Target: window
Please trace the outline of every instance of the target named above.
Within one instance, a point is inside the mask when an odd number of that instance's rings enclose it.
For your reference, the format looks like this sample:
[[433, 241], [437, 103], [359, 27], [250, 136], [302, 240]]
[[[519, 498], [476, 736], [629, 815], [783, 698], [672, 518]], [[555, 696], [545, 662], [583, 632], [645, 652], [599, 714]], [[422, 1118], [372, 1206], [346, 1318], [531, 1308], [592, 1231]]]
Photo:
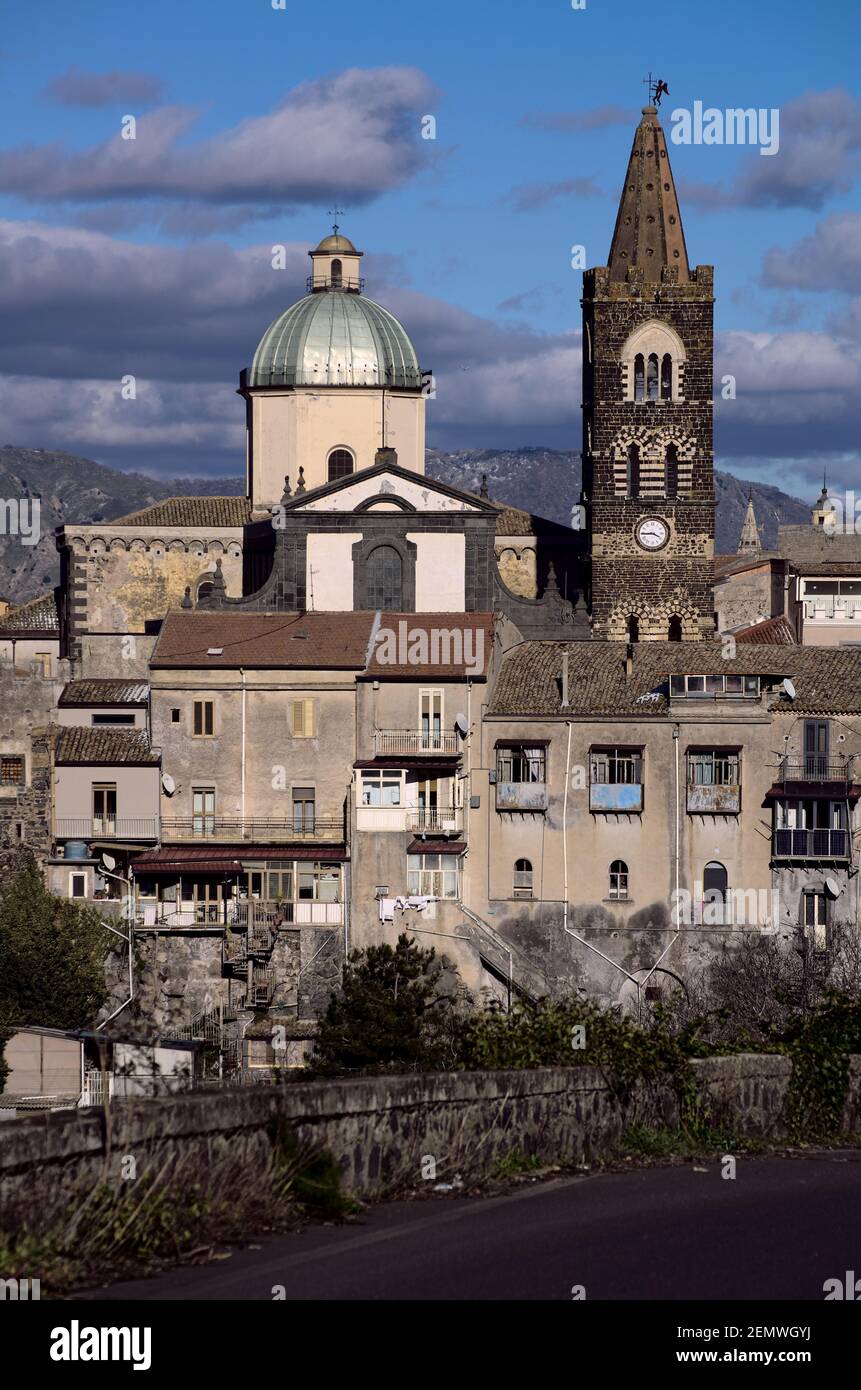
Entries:
[[24, 785], [24, 756], [13, 756], [5, 755], [0, 758], [0, 786], [13, 786]]
[[497, 781], [505, 783], [546, 783], [546, 749], [542, 747], [534, 747], [517, 745], [497, 749]]
[[676, 444], [671, 444], [666, 448], [665, 463], [665, 495], [669, 498], [676, 498], [678, 494], [679, 474], [678, 450]]
[[423, 750], [441, 750], [443, 745], [442, 732], [443, 710], [443, 691], [436, 689], [420, 690], [419, 699], [419, 716]]
[[342, 285], [342, 263], [340, 259], [333, 259], [331, 263], [331, 284], [333, 288], [340, 288]]
[[378, 771], [362, 771], [361, 802], [362, 806], [381, 807], [395, 807], [401, 805], [401, 789], [402, 781], [400, 772]]
[[181, 712], [179, 708], [171, 708], [171, 722], [176, 724], [180, 723], [181, 717]]
[[117, 799], [117, 791], [116, 784], [94, 784], [92, 789], [93, 809], [93, 834], [116, 834]]
[[214, 733], [214, 702], [209, 700], [195, 700], [193, 704], [193, 737], [211, 737]]
[[459, 897], [458, 873], [458, 861], [455, 856], [438, 854], [407, 855], [407, 870], [408, 892], [411, 896], [421, 896], [439, 898], [455, 899]]
[[293, 828], [295, 834], [313, 834], [315, 827], [315, 789], [311, 787], [294, 787], [292, 794], [293, 816]]
[[760, 677], [753, 675], [671, 675], [670, 680], [670, 695], [674, 698], [758, 698], [760, 691]]
[[135, 720], [134, 714], [92, 714], [91, 719], [93, 726], [134, 726]]
[[662, 355], [661, 364], [660, 397], [663, 401], [672, 399], [672, 357], [668, 352]]
[[688, 754], [688, 779], [691, 784], [699, 786], [719, 786], [738, 785], [740, 780], [739, 756], [737, 752], [697, 751]]
[[[273, 902], [293, 901], [293, 864], [279, 868], [271, 866], [267, 874], [267, 899]], [[255, 890], [255, 885], [252, 881], [250, 897], [254, 898], [261, 895], [261, 889]]]
[[659, 378], [658, 357], [656, 353], [650, 353], [647, 360], [646, 369], [646, 399], [652, 401], [659, 399]]
[[351, 475], [354, 470], [354, 459], [352, 453], [346, 449], [340, 448], [332, 451], [328, 457], [328, 481], [333, 481]]
[[531, 861], [524, 859], [519, 859], [515, 862], [513, 880], [513, 898], [533, 898], [533, 871]]
[[670, 617], [668, 628], [668, 640], [672, 642], [682, 642], [682, 620], [677, 614]]
[[400, 611], [403, 606], [403, 585], [402, 560], [400, 554], [394, 547], [387, 545], [380, 545], [370, 552], [367, 563], [367, 608], [374, 610]]
[[805, 890], [803, 894], [803, 918], [804, 936], [815, 951], [825, 951], [827, 947], [828, 925], [828, 899], [824, 891], [816, 890]]
[[828, 720], [806, 720], [804, 724], [804, 758], [805, 776], [810, 777], [828, 778], [830, 729]]
[[292, 736], [298, 738], [306, 738], [313, 737], [315, 733], [315, 713], [314, 700], [309, 698], [295, 699], [292, 704]]
[[591, 783], [610, 785], [622, 784], [627, 785], [642, 785], [642, 754], [640, 750], [618, 748], [594, 749], [591, 754]]
[[298, 900], [311, 900], [325, 902], [340, 902], [341, 898], [340, 888], [341, 873], [339, 864], [313, 863], [298, 865]]
[[645, 372], [644, 357], [642, 353], [637, 353], [634, 359], [634, 399], [641, 402], [645, 397]]
[[211, 596], [214, 591], [214, 584], [211, 578], [205, 577], [199, 581], [196, 591], [196, 596], [198, 602]]
[[611, 863], [609, 873], [608, 898], [616, 900], [623, 900], [628, 898], [628, 866], [624, 861], [616, 860]]
[[193, 789], [192, 793], [193, 815], [193, 835], [198, 836], [214, 835], [215, 827], [215, 789], [210, 787]]
[[71, 898], [86, 898], [87, 876], [85, 873], [71, 873], [69, 877], [69, 892], [68, 896]]
[[705, 865], [703, 876], [703, 924], [708, 925], [727, 925], [728, 878], [727, 871], [724, 865], [714, 860]]
[[628, 619], [628, 642], [639, 642], [639, 618], [635, 615], [630, 615]]
[[50, 679], [52, 672], [52, 654], [49, 652], [37, 652], [35, 655], [35, 660], [40, 663], [42, 670], [42, 675], [44, 679]]
[[631, 444], [627, 451], [627, 495], [633, 499], [640, 496], [640, 458], [639, 447], [635, 444]]

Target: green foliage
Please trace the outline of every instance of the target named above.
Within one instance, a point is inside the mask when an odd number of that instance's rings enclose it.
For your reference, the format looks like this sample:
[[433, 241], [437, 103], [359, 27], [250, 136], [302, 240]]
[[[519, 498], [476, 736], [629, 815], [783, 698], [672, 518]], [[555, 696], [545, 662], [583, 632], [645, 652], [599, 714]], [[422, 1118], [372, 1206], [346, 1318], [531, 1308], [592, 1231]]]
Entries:
[[278, 1168], [291, 1174], [291, 1191], [296, 1200], [313, 1216], [344, 1216], [357, 1210], [357, 1204], [342, 1191], [340, 1167], [329, 1152], [301, 1144], [284, 1116], [278, 1113], [270, 1123], [269, 1134]]
[[789, 1130], [793, 1137], [808, 1140], [820, 1140], [840, 1134], [848, 1084], [849, 1054], [861, 1052], [861, 1001], [835, 992], [828, 995], [809, 1016], [797, 1022], [784, 1041], [783, 1049], [792, 1057], [793, 1067], [788, 1109]]
[[491, 1176], [498, 1179], [505, 1180], [526, 1173], [542, 1171], [548, 1166], [545, 1160], [536, 1155], [526, 1155], [517, 1149], [513, 1149], [509, 1153], [498, 1159], [493, 1168]]
[[400, 934], [395, 949], [386, 943], [351, 953], [340, 989], [332, 994], [325, 1014], [320, 1022], [313, 1065], [319, 1070], [369, 1070], [395, 1067], [408, 1070], [433, 1069], [452, 1061], [447, 1055], [446, 1021], [451, 1012], [451, 1000], [437, 991], [442, 968], [433, 949], [420, 948], [407, 934]]
[[107, 996], [103, 964], [114, 940], [101, 924], [99, 912], [70, 900], [57, 898], [46, 889], [37, 864], [32, 857], [7, 885], [0, 902], [0, 1023], [65, 1028], [81, 1027], [91, 1023]]

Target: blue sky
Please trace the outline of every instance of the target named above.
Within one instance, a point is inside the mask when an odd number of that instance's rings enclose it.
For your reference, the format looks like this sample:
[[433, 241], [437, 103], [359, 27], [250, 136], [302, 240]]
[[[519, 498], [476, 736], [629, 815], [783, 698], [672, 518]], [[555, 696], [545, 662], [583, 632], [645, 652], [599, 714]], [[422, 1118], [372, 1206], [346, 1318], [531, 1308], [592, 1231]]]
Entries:
[[[624, 171], [649, 69], [670, 83], [661, 113], [669, 133], [673, 109], [693, 106], [778, 108], [781, 147], [774, 157], [720, 145], [670, 146], [691, 261], [716, 265], [717, 372], [736, 375], [738, 398], [715, 405], [718, 465], [807, 494], [825, 465], [833, 481], [856, 481], [861, 392], [861, 92], [856, 74], [861, 25], [856, 3], [728, 3], [706, 7], [663, 0], [651, 26], [643, 6], [627, 0], [588, 0], [581, 11], [565, 0], [411, 6], [380, 0], [360, 9], [336, 0], [324, 7], [292, 0], [280, 11], [268, 0], [141, 0], [134, 6], [91, 0], [81, 7], [49, 0], [5, 14], [0, 65], [0, 309], [2, 313], [0, 440], [68, 450], [120, 467], [171, 474], [242, 471], [242, 415], [234, 384], [270, 319], [303, 291], [306, 256], [340, 205], [344, 230], [364, 249], [367, 291], [400, 314], [438, 383], [429, 409], [429, 442], [440, 447], [579, 446], [579, 275], [570, 268], [570, 247], [583, 243], [589, 264], [605, 263]], [[117, 383], [128, 372], [140, 383], [136, 402], [121, 402]], [[288, 245], [287, 271], [271, 270], [271, 245]], [[119, 141], [124, 114], [137, 118], [137, 140]], [[436, 140], [419, 137], [425, 114], [436, 119]]]

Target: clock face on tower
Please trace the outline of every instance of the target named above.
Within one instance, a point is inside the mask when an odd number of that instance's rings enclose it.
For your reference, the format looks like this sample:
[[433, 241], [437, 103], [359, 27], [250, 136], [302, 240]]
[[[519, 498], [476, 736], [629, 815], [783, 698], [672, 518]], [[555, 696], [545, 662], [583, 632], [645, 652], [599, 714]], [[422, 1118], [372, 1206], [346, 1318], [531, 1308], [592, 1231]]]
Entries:
[[657, 551], [666, 546], [670, 536], [669, 526], [661, 517], [646, 517], [639, 521], [635, 529], [635, 537], [639, 546], [646, 551]]

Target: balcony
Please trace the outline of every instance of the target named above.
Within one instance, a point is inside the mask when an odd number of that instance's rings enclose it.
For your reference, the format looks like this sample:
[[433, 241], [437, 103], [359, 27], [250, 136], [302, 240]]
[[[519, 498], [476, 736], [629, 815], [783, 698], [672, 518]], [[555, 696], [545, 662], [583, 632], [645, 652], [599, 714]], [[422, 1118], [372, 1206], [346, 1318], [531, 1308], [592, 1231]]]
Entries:
[[228, 901], [214, 903], [199, 903], [177, 908], [165, 903], [157, 905], [152, 903], [143, 904], [138, 911], [138, 925], [170, 928], [215, 927], [230, 926], [242, 932], [250, 927], [253, 932], [268, 931], [274, 934], [279, 927], [335, 927], [343, 925], [343, 903], [337, 902], [306, 900], [278, 904], [270, 901]]
[[599, 782], [593, 781], [590, 785], [590, 811], [605, 813], [631, 814], [641, 812], [643, 807], [643, 788], [641, 783], [609, 782]]
[[546, 782], [496, 782], [496, 810], [501, 811], [510, 811], [544, 813], [548, 806], [548, 791]]
[[444, 731], [376, 730], [374, 736], [374, 744], [375, 756], [402, 757], [438, 757], [449, 758], [458, 757], [460, 750], [460, 737], [456, 731]]
[[435, 808], [419, 808], [406, 811], [408, 827], [413, 833], [436, 835], [456, 834], [462, 832], [463, 818], [461, 808], [455, 807]]
[[59, 840], [78, 839], [85, 841], [108, 839], [138, 841], [145, 840], [157, 841], [159, 837], [159, 822], [157, 817], [129, 818], [97, 817], [95, 818], [58, 818], [55, 823], [55, 838]]
[[826, 788], [836, 795], [847, 795], [853, 779], [853, 760], [851, 756], [839, 759], [823, 754], [808, 754], [799, 759], [784, 758], [780, 761], [776, 780], [785, 786], [794, 783], [803, 784], [804, 789], [810, 794], [811, 784]]
[[336, 281], [328, 279], [322, 275], [311, 275], [306, 278], [306, 288], [308, 292], [315, 292], [331, 290], [344, 290], [357, 293], [363, 292], [365, 283], [364, 278], [342, 277]]
[[163, 818], [161, 822], [163, 842], [201, 841], [208, 842], [224, 841], [234, 843], [245, 842], [283, 844], [298, 842], [344, 843], [346, 834], [343, 816], [324, 818], [256, 818], [246, 819], [203, 815], [199, 816]]
[[851, 854], [850, 832], [845, 829], [775, 829], [773, 837], [773, 859], [836, 860], [848, 861]]
[[741, 789], [739, 783], [728, 783], [716, 785], [709, 785], [689, 781], [687, 785], [687, 810], [689, 814], [738, 814], [741, 808]]

